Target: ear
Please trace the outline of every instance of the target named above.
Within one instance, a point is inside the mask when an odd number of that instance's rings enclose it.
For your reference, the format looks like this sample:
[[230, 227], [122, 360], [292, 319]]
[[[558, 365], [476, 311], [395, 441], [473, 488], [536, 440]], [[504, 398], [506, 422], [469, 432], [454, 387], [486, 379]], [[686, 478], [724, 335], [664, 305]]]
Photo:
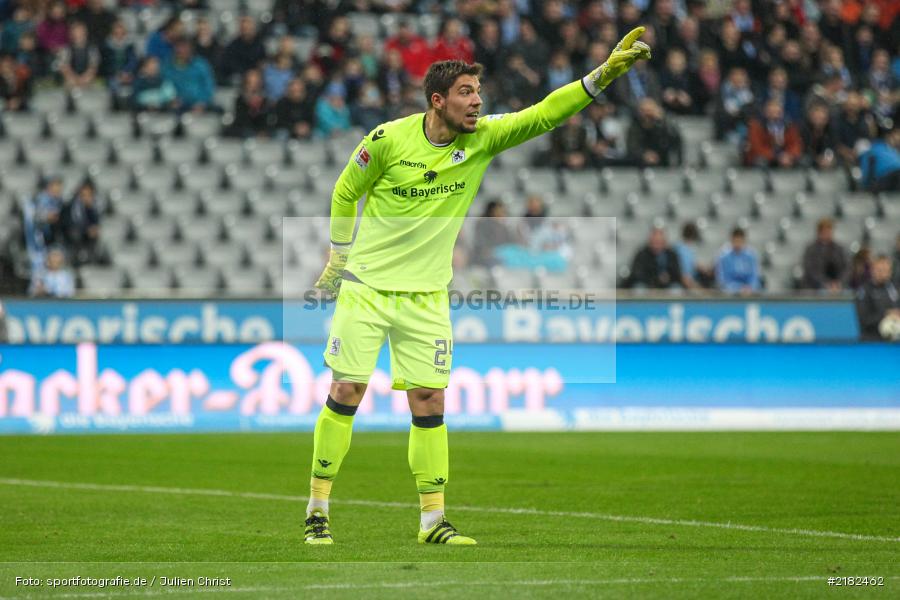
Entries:
[[443, 108], [445, 101], [445, 97], [435, 91], [431, 96], [431, 101], [432, 107], [437, 108]]

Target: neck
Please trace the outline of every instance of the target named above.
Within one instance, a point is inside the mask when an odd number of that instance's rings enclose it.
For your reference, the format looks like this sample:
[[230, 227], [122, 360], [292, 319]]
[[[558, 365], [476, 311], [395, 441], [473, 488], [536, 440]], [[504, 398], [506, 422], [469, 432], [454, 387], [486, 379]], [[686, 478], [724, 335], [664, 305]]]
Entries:
[[424, 129], [426, 137], [432, 144], [439, 145], [444, 145], [453, 141], [457, 134], [449, 129], [443, 119], [439, 117], [434, 109], [430, 109], [426, 112]]

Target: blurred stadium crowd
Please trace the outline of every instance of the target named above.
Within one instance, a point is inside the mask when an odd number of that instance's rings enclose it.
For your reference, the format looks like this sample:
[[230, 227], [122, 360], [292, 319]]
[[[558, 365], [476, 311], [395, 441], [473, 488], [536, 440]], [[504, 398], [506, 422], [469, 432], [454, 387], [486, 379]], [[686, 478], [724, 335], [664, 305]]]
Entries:
[[[454, 58], [483, 63], [486, 113], [518, 110], [601, 64], [621, 35], [641, 23], [655, 60], [639, 63], [601, 99], [552, 133], [502, 155], [487, 175], [473, 213], [503, 220], [507, 212], [533, 221], [525, 226], [500, 225], [463, 238], [457, 260], [460, 284], [529, 287], [548, 284], [582, 289], [607, 273], [618, 285], [643, 289], [697, 288], [739, 293], [809, 289], [838, 292], [867, 284], [875, 255], [894, 255], [894, 276], [900, 278], [900, 133], [895, 126], [900, 92], [900, 4], [895, 0], [644, 0], [628, 1], [434, 0], [0, 0], [0, 291], [70, 297], [79, 287], [90, 293], [279, 294], [289, 280], [308, 285], [323, 259], [313, 244], [323, 241], [321, 227], [310, 226], [301, 239], [281, 239], [281, 216], [327, 217], [330, 188], [361, 135], [382, 122], [425, 109], [420, 82], [431, 61]], [[575, 218], [560, 227], [553, 217], [617, 216], [617, 262], [610, 263], [606, 244]], [[557, 253], [558, 257], [542, 263], [494, 250], [509, 245]]]

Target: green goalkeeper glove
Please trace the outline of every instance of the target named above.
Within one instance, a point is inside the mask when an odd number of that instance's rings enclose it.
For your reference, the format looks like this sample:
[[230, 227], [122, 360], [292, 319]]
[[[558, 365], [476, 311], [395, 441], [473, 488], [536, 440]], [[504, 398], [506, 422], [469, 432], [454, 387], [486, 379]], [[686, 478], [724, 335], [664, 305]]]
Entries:
[[589, 94], [595, 97], [599, 94], [615, 79], [628, 71], [638, 59], [649, 60], [651, 56], [651, 49], [647, 44], [638, 40], [645, 30], [641, 25], [628, 33], [611, 52], [606, 62], [583, 78], [584, 85]]
[[350, 250], [350, 244], [338, 244], [332, 243], [328, 263], [314, 286], [332, 294], [337, 295], [340, 289], [344, 269], [348, 261]]

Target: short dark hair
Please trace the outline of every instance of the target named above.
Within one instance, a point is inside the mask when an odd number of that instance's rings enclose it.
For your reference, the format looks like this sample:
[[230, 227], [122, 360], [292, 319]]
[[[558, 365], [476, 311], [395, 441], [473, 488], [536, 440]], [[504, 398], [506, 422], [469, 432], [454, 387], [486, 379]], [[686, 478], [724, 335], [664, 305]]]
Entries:
[[736, 227], [732, 229], [731, 233], [731, 237], [734, 238], [735, 237], [746, 238], [746, 233], [744, 229], [740, 227]]
[[698, 226], [692, 221], [687, 221], [689, 222], [684, 223], [682, 230], [682, 238], [686, 241], [700, 241], [700, 234]]
[[459, 76], [466, 75], [480, 77], [484, 67], [479, 63], [470, 64], [460, 60], [446, 60], [432, 63], [427, 72], [424, 79], [424, 91], [428, 107], [432, 106], [431, 98], [432, 94], [437, 93], [443, 96], [447, 96], [451, 87]]

